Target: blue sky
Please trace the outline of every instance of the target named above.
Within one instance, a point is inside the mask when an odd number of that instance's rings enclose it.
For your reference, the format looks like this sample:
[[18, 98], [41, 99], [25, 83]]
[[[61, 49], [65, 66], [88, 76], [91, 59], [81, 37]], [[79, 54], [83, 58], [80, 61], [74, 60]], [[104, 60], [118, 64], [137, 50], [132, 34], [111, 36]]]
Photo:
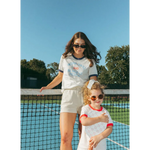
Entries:
[[44, 61], [46, 65], [50, 63], [55, 62], [59, 63], [60, 57], [64, 53], [66, 44], [72, 37], [76, 32], [81, 31], [85, 33], [92, 43], [96, 46], [102, 57], [99, 65], [105, 65], [105, 57], [110, 47], [127, 45], [129, 44], [129, 0], [94, 0], [96, 1], [88, 0], [75, 0], [77, 1], [69, 0], [22, 0], [21, 3], [21, 59], [25, 59], [28, 61], [34, 58]]

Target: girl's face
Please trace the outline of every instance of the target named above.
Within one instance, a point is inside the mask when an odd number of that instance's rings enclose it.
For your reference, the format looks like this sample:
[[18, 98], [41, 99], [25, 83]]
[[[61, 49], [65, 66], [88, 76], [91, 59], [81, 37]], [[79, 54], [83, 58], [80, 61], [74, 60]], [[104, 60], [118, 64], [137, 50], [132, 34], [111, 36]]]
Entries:
[[[79, 38], [75, 40], [74, 43], [73, 50], [74, 48], [74, 53], [75, 57], [78, 57], [79, 58], [84, 56], [83, 51], [84, 53], [85, 47], [85, 41], [82, 39]], [[79, 46], [80, 46], [80, 47], [79, 48]], [[81, 46], [82, 46], [82, 47], [81, 48]]]
[[[101, 105], [103, 101], [103, 97], [102, 99], [98, 98], [101, 97], [103, 95], [104, 96], [101, 91], [102, 90], [97, 89], [99, 90], [92, 89], [94, 90], [91, 90], [91, 95], [90, 95], [88, 100], [91, 102], [91, 106], [96, 109], [100, 109], [100, 105]], [[94, 96], [96, 97], [96, 100], [95, 101], [91, 100], [91, 97]]]

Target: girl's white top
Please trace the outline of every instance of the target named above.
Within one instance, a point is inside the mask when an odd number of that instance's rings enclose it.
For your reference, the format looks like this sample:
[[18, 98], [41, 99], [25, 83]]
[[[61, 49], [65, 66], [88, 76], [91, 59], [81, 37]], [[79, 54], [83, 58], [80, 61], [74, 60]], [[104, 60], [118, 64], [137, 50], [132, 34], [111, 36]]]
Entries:
[[[101, 111], [101, 114], [105, 112], [106, 112], [106, 116], [107, 114], [109, 118], [109, 123], [106, 123], [106, 127], [109, 126], [113, 126], [113, 122], [110, 116], [108, 111], [103, 107], [102, 106], [100, 110], [97, 110], [91, 107], [91, 105], [86, 105], [82, 107], [80, 118], [83, 116], [84, 116], [88, 117], [88, 113], [92, 111], [99, 111], [99, 114]], [[85, 126], [82, 125], [82, 129], [81, 138], [79, 142], [78, 149], [76, 150], [86, 150], [88, 149], [90, 137], [86, 134], [85, 130]], [[99, 143], [96, 148], [93, 148], [93, 150], [106, 150], [107, 148], [106, 142], [106, 138], [101, 141]]]
[[92, 67], [88, 66], [90, 65], [90, 61], [85, 57], [80, 58], [76, 58], [74, 55], [70, 54], [67, 54], [69, 55], [65, 58], [64, 59], [62, 55], [61, 57], [59, 65], [59, 71], [62, 72], [63, 72], [62, 87], [63, 91], [65, 89], [69, 89], [81, 87], [85, 84], [85, 82], [89, 80], [89, 77], [93, 76], [97, 76], [97, 71], [96, 66], [94, 60], [93, 61], [93, 65]]

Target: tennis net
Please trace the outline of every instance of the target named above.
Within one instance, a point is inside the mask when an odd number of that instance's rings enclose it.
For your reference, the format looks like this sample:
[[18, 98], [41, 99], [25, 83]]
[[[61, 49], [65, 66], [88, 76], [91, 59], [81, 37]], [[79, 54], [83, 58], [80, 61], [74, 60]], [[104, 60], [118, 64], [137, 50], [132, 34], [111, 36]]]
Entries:
[[[42, 96], [38, 89], [21, 89], [21, 127], [21, 150], [60, 150], [60, 143], [61, 139], [59, 125], [60, 108], [61, 102], [61, 90], [54, 89], [52, 90], [48, 90], [42, 91]], [[114, 124], [113, 128], [113, 132], [108, 136], [107, 141], [107, 150], [122, 150], [129, 149], [129, 109], [130, 111], [129, 104], [129, 90], [114, 90], [104, 89], [105, 97], [102, 106], [108, 110], [110, 114]], [[76, 123], [75, 121], [72, 143], [73, 150], [76, 150], [78, 145], [79, 140], [78, 133], [78, 117], [76, 117]]]

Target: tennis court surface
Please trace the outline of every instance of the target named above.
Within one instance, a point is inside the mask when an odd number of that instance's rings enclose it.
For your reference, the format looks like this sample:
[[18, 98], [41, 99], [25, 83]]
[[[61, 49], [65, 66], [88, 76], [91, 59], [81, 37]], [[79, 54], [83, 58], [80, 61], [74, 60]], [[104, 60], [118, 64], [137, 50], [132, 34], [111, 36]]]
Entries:
[[[40, 94], [39, 89], [21, 89], [21, 100], [20, 104], [21, 114], [21, 150], [60, 150], [60, 143], [61, 139], [59, 127], [60, 106], [61, 102], [61, 90], [46, 90], [41, 93]], [[128, 150], [130, 146], [129, 141], [129, 109], [130, 111], [129, 104], [129, 90], [105, 90], [105, 98], [102, 106], [108, 110], [110, 114], [114, 124], [113, 128], [113, 132], [111, 134], [107, 139], [107, 150]], [[78, 116], [74, 126], [74, 131], [72, 143], [73, 150], [76, 150], [78, 145], [79, 140], [78, 133]], [[38, 96], [36, 95], [43, 94], [43, 96]]]

